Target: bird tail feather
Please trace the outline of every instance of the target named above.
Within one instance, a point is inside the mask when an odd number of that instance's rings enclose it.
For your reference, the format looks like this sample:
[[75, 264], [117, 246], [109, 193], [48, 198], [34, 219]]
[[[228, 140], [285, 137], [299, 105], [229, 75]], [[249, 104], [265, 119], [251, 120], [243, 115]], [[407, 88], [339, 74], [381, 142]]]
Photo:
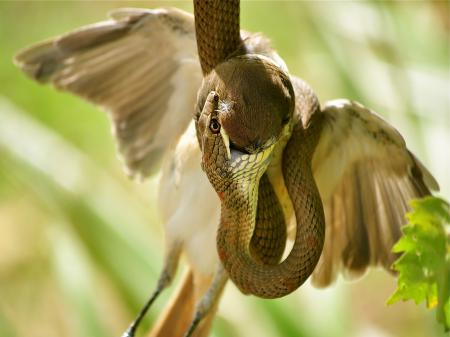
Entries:
[[[196, 305], [205, 292], [211, 282], [210, 278], [206, 279], [194, 274], [193, 270], [189, 267], [179, 284], [178, 287], [170, 299], [164, 310], [159, 317], [147, 337], [183, 337], [190, 325], [193, 319]], [[191, 337], [207, 337], [211, 329], [212, 321], [215, 315], [217, 308], [213, 308], [211, 311], [200, 323]]]

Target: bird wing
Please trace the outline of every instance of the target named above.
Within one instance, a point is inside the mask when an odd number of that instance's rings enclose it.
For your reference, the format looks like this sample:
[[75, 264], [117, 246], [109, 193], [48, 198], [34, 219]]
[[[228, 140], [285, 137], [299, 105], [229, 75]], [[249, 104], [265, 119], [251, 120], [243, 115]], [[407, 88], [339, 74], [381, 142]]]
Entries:
[[15, 58], [15, 62], [29, 76], [42, 83], [50, 82], [56, 87], [76, 94], [99, 106], [109, 113], [120, 152], [131, 175], [148, 176], [159, 168], [159, 164], [165, 152], [185, 130], [193, 115], [197, 91], [201, 83], [202, 75], [197, 53], [193, 16], [183, 11], [175, 9], [119, 9], [110, 13], [111, 19], [106, 21], [86, 26], [69, 33], [32, 46], [20, 52]]
[[439, 188], [437, 183], [429, 172], [407, 148], [404, 140], [398, 132], [378, 115], [357, 103], [346, 100], [337, 100], [327, 103], [320, 113], [324, 123], [320, 138], [313, 156], [312, 167], [324, 207], [326, 223], [326, 236], [323, 252], [312, 278], [313, 284], [320, 287], [329, 285], [336, 277], [339, 271], [350, 277], [361, 275], [369, 265], [382, 265], [388, 270], [397, 256], [390, 250], [401, 234], [400, 228], [405, 222], [405, 214], [409, 208], [408, 201], [412, 198], [422, 197]]

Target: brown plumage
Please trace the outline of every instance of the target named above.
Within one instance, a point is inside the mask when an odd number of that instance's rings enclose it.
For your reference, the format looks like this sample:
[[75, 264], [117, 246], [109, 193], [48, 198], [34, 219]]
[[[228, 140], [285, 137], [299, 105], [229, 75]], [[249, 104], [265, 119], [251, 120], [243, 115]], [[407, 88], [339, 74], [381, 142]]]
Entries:
[[408, 200], [429, 195], [431, 190], [438, 190], [438, 185], [430, 173], [408, 149], [401, 135], [378, 115], [357, 103], [344, 100], [328, 102], [321, 111], [324, 127], [321, 138], [312, 161], [313, 172], [323, 201], [327, 226], [325, 244], [321, 259], [313, 275], [313, 283], [318, 286], [326, 286], [333, 282], [340, 271], [349, 277], [361, 275], [368, 266], [383, 265], [388, 271], [396, 256], [390, 249], [401, 235], [400, 228], [406, 222], [404, 215], [409, 209]]
[[[220, 64], [205, 77], [202, 88], [214, 88], [221, 99], [219, 108], [223, 111], [220, 122], [225, 128], [234, 146], [249, 152], [254, 152], [263, 145], [274, 140], [280, 133], [292, 116], [293, 106], [293, 89], [288, 77], [279, 71], [279, 67], [272, 62], [261, 62], [260, 57], [256, 56], [238, 56]], [[209, 90], [200, 89], [197, 103], [196, 118], [198, 118]]]
[[129, 174], [145, 177], [159, 170], [162, 158], [169, 147], [174, 145], [189, 123], [192, 115], [191, 108], [195, 103], [195, 96], [202, 78], [196, 49], [192, 15], [176, 9], [145, 10], [119, 9], [111, 13], [112, 20], [87, 26], [70, 33], [21, 51], [15, 58], [15, 62], [31, 77], [42, 83], [51, 82], [59, 89], [72, 92], [101, 107], [109, 113], [120, 152], [125, 162]]

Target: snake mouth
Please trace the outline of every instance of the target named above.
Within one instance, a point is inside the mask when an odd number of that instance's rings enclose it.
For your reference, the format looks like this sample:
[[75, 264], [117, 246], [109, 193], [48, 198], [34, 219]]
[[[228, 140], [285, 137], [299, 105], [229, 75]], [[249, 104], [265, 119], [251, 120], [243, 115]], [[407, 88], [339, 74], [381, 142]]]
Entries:
[[232, 169], [232, 171], [249, 170], [247, 169], [258, 168], [262, 166], [267, 166], [271, 156], [275, 143], [275, 139], [271, 139], [262, 146], [259, 147], [258, 151], [251, 152], [244, 148], [239, 148], [236, 144], [231, 141], [227, 133], [223, 127], [220, 130], [220, 135], [222, 139], [226, 152], [228, 162]]
[[236, 173], [247, 172], [249, 173], [259, 171], [264, 172], [268, 165], [270, 161], [273, 150], [275, 143], [269, 146], [262, 149], [261, 151], [253, 153], [248, 153], [236, 148], [230, 147], [230, 160], [229, 160], [232, 171]]

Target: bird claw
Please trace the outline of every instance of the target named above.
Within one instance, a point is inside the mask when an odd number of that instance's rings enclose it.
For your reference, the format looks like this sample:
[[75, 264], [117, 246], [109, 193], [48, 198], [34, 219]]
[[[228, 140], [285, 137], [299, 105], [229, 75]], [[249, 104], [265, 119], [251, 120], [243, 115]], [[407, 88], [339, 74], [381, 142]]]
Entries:
[[197, 305], [195, 314], [190, 326], [186, 333], [183, 337], [191, 337], [197, 327], [203, 318], [207, 316], [211, 311], [215, 310], [221, 295], [228, 279], [228, 275], [226, 271], [221, 264], [220, 264], [215, 274], [212, 282], [208, 289], [200, 301]]
[[199, 313], [201, 312], [197, 312], [194, 318], [189, 327], [189, 328], [185, 334], [184, 337], [191, 337], [198, 325], [203, 317], [204, 316]]
[[130, 325], [127, 330], [123, 333], [121, 337], [134, 337], [137, 329], [141, 321], [144, 317], [153, 303], [164, 289], [168, 287], [171, 283], [176, 272], [181, 251], [181, 244], [177, 243], [173, 243], [170, 247], [166, 257], [163, 269], [159, 277], [156, 289], [154, 291], [140, 311], [133, 322]]

